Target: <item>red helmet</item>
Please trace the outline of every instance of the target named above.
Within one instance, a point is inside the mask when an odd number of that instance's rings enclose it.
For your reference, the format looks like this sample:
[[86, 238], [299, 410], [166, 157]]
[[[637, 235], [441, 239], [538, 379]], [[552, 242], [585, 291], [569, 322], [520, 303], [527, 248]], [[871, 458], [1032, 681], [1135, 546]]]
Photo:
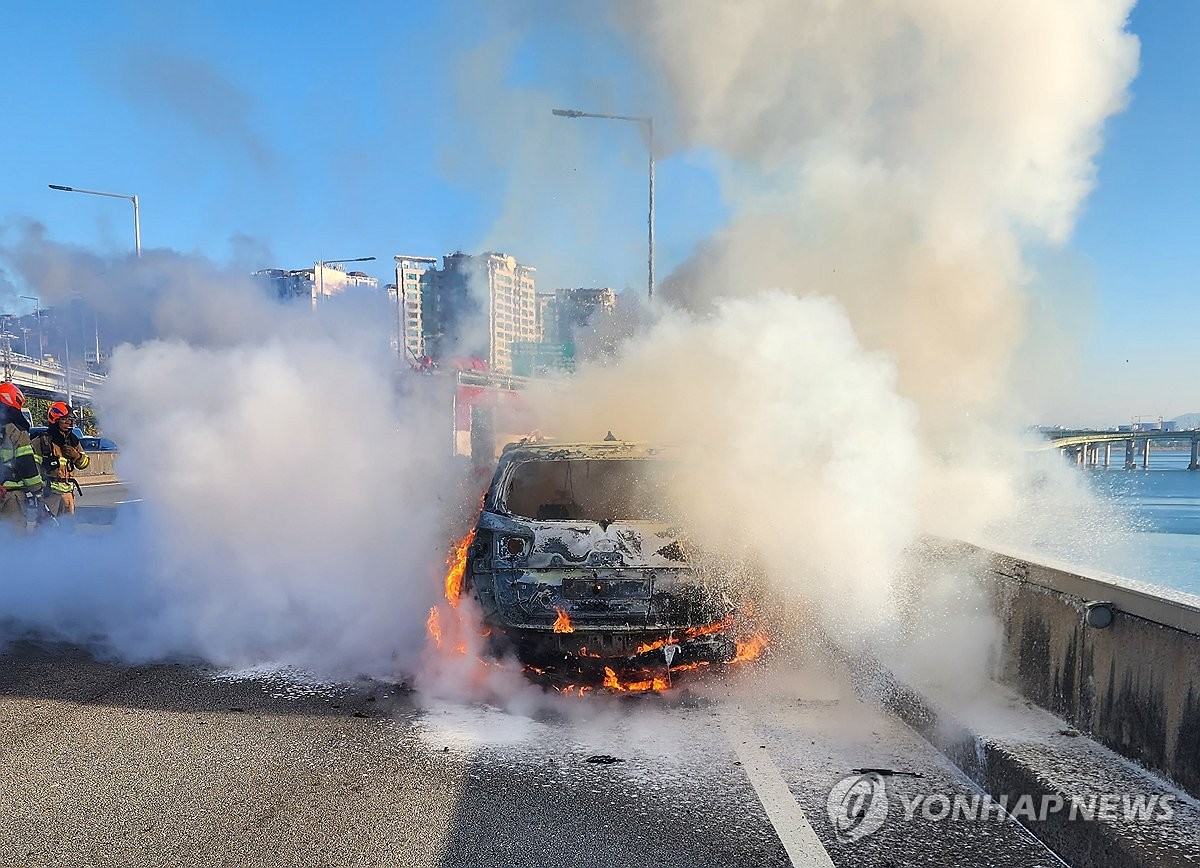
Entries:
[[64, 417], [71, 415], [72, 409], [64, 402], [55, 402], [49, 407], [48, 414], [48, 418], [49, 422], [53, 423]]
[[14, 383], [8, 382], [0, 383], [0, 403], [21, 411], [25, 405], [25, 398], [22, 391]]

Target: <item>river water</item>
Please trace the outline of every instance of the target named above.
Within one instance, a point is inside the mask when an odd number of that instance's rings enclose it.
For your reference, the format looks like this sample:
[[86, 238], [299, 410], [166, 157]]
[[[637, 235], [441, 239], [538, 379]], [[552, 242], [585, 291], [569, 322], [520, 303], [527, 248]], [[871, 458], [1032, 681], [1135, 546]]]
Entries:
[[[1069, 556], [1074, 563], [1133, 579], [1200, 595], [1200, 471], [1187, 471], [1191, 453], [1187, 450], [1151, 451], [1148, 469], [1138, 470], [1123, 469], [1124, 449], [1118, 444], [1112, 452], [1113, 467], [1080, 469], [1089, 487], [1120, 515], [1128, 532], [1121, 534], [1125, 544], [1099, 547], [1082, 555], [1077, 549]], [[1064, 537], [1072, 532], [1069, 523], [1059, 530]]]

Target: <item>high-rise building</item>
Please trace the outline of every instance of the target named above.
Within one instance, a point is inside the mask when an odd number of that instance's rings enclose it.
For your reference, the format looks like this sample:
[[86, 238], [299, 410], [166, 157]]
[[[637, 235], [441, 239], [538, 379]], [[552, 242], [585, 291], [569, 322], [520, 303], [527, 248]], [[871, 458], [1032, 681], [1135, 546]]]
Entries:
[[557, 325], [557, 295], [555, 291], [537, 293], [535, 302], [537, 310], [537, 326], [538, 340], [546, 342], [557, 342], [558, 338]]
[[311, 289], [307, 282], [303, 281], [303, 272], [296, 270], [274, 269], [264, 269], [252, 273], [252, 277], [262, 283], [271, 295], [281, 300], [302, 297], [311, 296]]
[[279, 269], [267, 269], [254, 272], [252, 276], [267, 284], [273, 294], [280, 299], [308, 298], [315, 309], [319, 302], [339, 294], [349, 288], [358, 287], [378, 289], [378, 280], [360, 271], [347, 272], [336, 263], [316, 263], [312, 268], [287, 270]]
[[398, 348], [409, 364], [420, 364], [427, 354], [425, 331], [424, 302], [429, 293], [431, 277], [437, 262], [435, 258], [404, 255], [394, 256], [396, 264], [396, 284], [389, 288], [389, 296], [395, 307], [397, 319]]
[[314, 265], [313, 269], [305, 269], [302, 273], [309, 277], [314, 308], [321, 302], [352, 288], [378, 289], [378, 280], [361, 271], [345, 271], [341, 264], [319, 262]]
[[512, 346], [513, 342], [536, 341], [539, 337], [534, 268], [519, 264], [513, 256], [493, 252], [471, 255], [459, 252], [443, 256], [443, 268], [428, 273], [428, 291], [423, 291], [422, 314], [426, 351], [436, 359], [465, 355], [477, 355], [486, 359], [491, 370], [501, 373], [512, 373]]
[[575, 342], [578, 334], [585, 329], [594, 328], [597, 323], [596, 317], [610, 315], [615, 311], [616, 297], [613, 288], [559, 288], [550, 293], [538, 293], [538, 303], [541, 325], [541, 340], [548, 343], [565, 344]]
[[616, 305], [616, 294], [612, 288], [562, 288], [549, 292], [540, 292], [535, 296], [538, 315], [538, 341], [519, 341], [513, 345], [513, 373], [524, 376], [560, 375], [575, 369], [577, 361], [587, 360], [603, 351], [609, 343], [599, 329], [602, 318], [614, 314]]

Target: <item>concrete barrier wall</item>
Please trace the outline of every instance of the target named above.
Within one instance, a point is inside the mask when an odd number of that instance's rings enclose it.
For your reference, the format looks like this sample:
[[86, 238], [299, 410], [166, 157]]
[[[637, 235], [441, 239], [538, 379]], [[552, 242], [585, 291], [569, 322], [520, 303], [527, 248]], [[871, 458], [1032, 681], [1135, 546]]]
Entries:
[[[1026, 698], [1066, 719], [1077, 729], [1121, 754], [1163, 774], [1194, 795], [1200, 796], [1200, 607], [1195, 597], [1149, 588], [1111, 576], [1084, 573], [1065, 565], [1049, 564], [1013, 554], [974, 549], [984, 556], [993, 607], [1004, 629], [999, 661], [999, 678], [1017, 688]], [[1088, 602], [1111, 602], [1114, 615], [1111, 625], [1100, 629], [1087, 623]]]
[[87, 469], [76, 471], [75, 475], [80, 478], [103, 475], [115, 475], [115, 467], [119, 452], [93, 452], [89, 454], [90, 461]]

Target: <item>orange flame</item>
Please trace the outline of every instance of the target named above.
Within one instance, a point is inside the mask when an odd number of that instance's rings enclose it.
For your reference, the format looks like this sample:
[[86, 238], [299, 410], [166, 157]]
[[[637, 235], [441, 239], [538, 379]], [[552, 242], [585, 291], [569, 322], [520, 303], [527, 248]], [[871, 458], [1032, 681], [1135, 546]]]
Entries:
[[641, 644], [636, 649], [634, 654], [642, 654], [662, 648], [668, 643], [668, 639], [663, 639]]
[[748, 662], [756, 659], [761, 655], [768, 645], [768, 640], [765, 633], [758, 633], [744, 640], [736, 641], [736, 653], [731, 663]]
[[435, 647], [442, 648], [444, 637], [453, 642], [457, 636], [458, 641], [454, 643], [453, 653], [464, 655], [469, 653], [467, 642], [462, 636], [462, 629], [464, 625], [459, 617], [452, 618], [445, 628], [451, 634], [446, 637], [441, 618], [441, 610], [436, 606], [431, 608], [426, 623], [428, 634], [433, 641]]
[[589, 685], [581, 685], [569, 684], [557, 690], [562, 696], [576, 696], [583, 697], [593, 690], [593, 687]]
[[558, 633], [572, 633], [576, 629], [572, 626], [567, 612], [563, 609], [556, 607], [557, 618], [553, 626], [553, 632]]
[[427, 622], [427, 629], [429, 634], [433, 639], [437, 647], [441, 647], [442, 635], [438, 607], [431, 607]]
[[731, 619], [727, 618], [709, 624], [696, 627], [689, 628], [684, 631], [687, 638], [694, 638], [705, 635], [709, 635], [728, 631], [733, 627], [733, 623]]
[[664, 675], [652, 675], [647, 679], [622, 681], [613, 669], [605, 667], [605, 676], [603, 682], [603, 687], [619, 692], [630, 692], [635, 693], [653, 691], [664, 691], [670, 688], [669, 676]]
[[467, 552], [474, 538], [475, 532], [473, 527], [468, 533], [453, 546], [446, 558], [447, 571], [445, 579], [445, 597], [453, 607], [457, 607], [462, 596], [467, 559]]
[[[709, 624], [687, 628], [682, 631], [683, 638], [688, 639], [727, 631], [733, 627], [731, 619], [722, 619]], [[633, 654], [641, 654], [660, 649], [669, 644], [673, 644], [678, 641], [669, 637], [639, 645]]]

